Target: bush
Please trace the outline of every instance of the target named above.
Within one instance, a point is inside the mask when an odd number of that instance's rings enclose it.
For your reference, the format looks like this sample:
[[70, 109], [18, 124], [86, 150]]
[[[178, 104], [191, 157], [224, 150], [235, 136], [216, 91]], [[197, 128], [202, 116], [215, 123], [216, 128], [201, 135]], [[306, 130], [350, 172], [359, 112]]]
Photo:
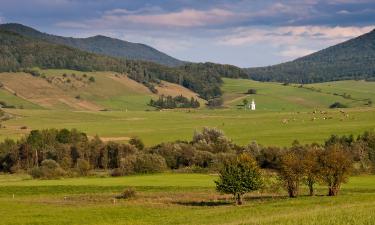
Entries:
[[90, 166], [89, 162], [83, 159], [78, 159], [77, 162], [77, 167], [78, 173], [82, 176], [86, 176], [88, 175], [90, 170]]
[[167, 167], [165, 159], [161, 156], [156, 154], [138, 154], [135, 161], [134, 166], [134, 172], [139, 173], [155, 173], [165, 171]]
[[332, 109], [335, 108], [347, 108], [347, 106], [339, 102], [336, 102], [332, 104], [328, 107]]
[[245, 93], [248, 94], [256, 94], [257, 93], [256, 89], [247, 89], [249, 90]]
[[135, 188], [131, 187], [130, 188], [126, 188], [120, 195], [116, 196], [117, 199], [127, 199], [132, 198], [136, 196], [136, 192]]
[[224, 102], [222, 98], [212, 98], [214, 99], [209, 99], [207, 103], [207, 106], [211, 108], [217, 108], [222, 106]]
[[129, 144], [134, 146], [135, 147], [139, 150], [143, 150], [144, 149], [144, 145], [143, 141], [139, 138], [138, 137], [134, 137], [129, 140]]
[[30, 171], [30, 175], [34, 178], [47, 179], [54, 179], [59, 178], [66, 175], [66, 173], [55, 160], [47, 159], [43, 161], [42, 162], [40, 167], [35, 167]]
[[116, 168], [112, 170], [110, 174], [112, 177], [119, 177], [125, 175], [123, 169], [120, 168]]
[[92, 76], [90, 76], [89, 81], [93, 83], [97, 80]]

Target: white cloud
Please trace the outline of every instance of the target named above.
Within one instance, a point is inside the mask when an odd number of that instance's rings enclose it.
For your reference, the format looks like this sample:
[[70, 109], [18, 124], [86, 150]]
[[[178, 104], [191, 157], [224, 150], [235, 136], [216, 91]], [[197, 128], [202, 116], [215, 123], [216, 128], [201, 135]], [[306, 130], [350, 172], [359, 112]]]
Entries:
[[233, 35], [226, 36], [219, 40], [217, 44], [237, 46], [244, 45], [249, 45], [259, 43], [282, 44], [287, 44], [292, 45], [297, 43], [302, 40], [307, 40], [311, 39], [324, 41], [337, 42], [343, 41], [361, 35], [374, 29], [374, 26], [354, 27], [339, 27], [317, 26], [288, 26], [282, 27], [275, 28], [271, 27], [255, 28], [239, 28], [232, 31]]
[[70, 22], [66, 21], [68, 22], [61, 22], [57, 24], [60, 27], [66, 28], [81, 29], [89, 29], [90, 27], [90, 26], [84, 23], [76, 22]]
[[88, 20], [81, 22], [66, 21], [58, 23], [57, 25], [65, 28], [72, 27], [70, 28], [85, 27], [120, 27], [124, 28], [126, 27], [143, 25], [153, 27], [172, 27], [181, 28], [200, 27], [208, 25], [224, 24], [225, 23], [232, 19], [240, 18], [242, 14], [235, 13], [231, 11], [223, 9], [215, 8], [207, 10], [188, 9], [184, 9], [174, 12], [160, 12], [161, 8], [153, 8], [141, 9], [136, 11], [132, 11], [125, 9], [115, 9], [104, 12], [100, 18]]
[[284, 57], [291, 58], [297, 58], [303, 56], [308, 55], [316, 51], [314, 50], [303, 48], [302, 48], [295, 46], [291, 46], [284, 50], [280, 51], [279, 55]]

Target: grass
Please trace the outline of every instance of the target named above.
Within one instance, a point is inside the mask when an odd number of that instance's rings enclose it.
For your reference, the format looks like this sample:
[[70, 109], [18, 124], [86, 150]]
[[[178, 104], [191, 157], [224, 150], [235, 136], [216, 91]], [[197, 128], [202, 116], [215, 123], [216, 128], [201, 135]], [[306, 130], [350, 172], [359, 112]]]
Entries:
[[[171, 174], [162, 174], [113, 178], [75, 178], [45, 181], [31, 180], [13, 175], [0, 176], [0, 212], [1, 224], [116, 224], [280, 224], [299, 224], [303, 225], [324, 224], [351, 224], [355, 225], [372, 224], [375, 219], [375, 176], [354, 177], [342, 187], [342, 191], [338, 197], [319, 196], [313, 197], [302, 196], [295, 199], [286, 198], [284, 192], [276, 195], [264, 194], [252, 194], [247, 196], [244, 206], [233, 206], [231, 196], [221, 195], [215, 192], [213, 180], [217, 178], [213, 175], [193, 174]], [[134, 199], [113, 201], [114, 196], [118, 194], [127, 186], [136, 186], [137, 194]], [[318, 194], [325, 194], [325, 188], [319, 187]]]
[[42, 109], [42, 107], [31, 102], [25, 100], [16, 96], [17, 95], [12, 94], [7, 91], [3, 89], [0, 89], [0, 100], [6, 103], [7, 105], [16, 107], [17, 108], [36, 109]]
[[[126, 137], [139, 136], [147, 145], [151, 145], [166, 141], [185, 140], [191, 140], [194, 131], [206, 126], [222, 129], [233, 141], [239, 144], [247, 144], [254, 140], [261, 144], [268, 145], [289, 146], [296, 139], [303, 143], [322, 142], [332, 134], [342, 135], [347, 134], [359, 134], [366, 130], [373, 130], [375, 126], [375, 108], [355, 108], [344, 110], [345, 114], [337, 110], [327, 110], [326, 114], [317, 113], [313, 115], [313, 110], [297, 112], [274, 112], [258, 111], [254, 112], [234, 109], [214, 110], [168, 111], [127, 111], [98, 112], [76, 111], [30, 110], [7, 110], [7, 112], [13, 114], [16, 118], [3, 122], [4, 128], [0, 129], [0, 139], [11, 138], [18, 138], [33, 129], [60, 128], [75, 128], [85, 132], [92, 136], [97, 134], [103, 137]], [[27, 126], [29, 130], [21, 130], [21, 126]]]
[[[258, 110], [277, 111], [294, 111], [312, 109], [317, 108], [321, 109], [328, 108], [333, 102], [340, 102], [350, 107], [364, 107], [368, 100], [369, 99], [375, 100], [375, 82], [355, 81], [342, 81], [307, 85], [303, 86], [310, 88], [314, 86], [315, 90], [311, 90], [306, 88], [299, 88], [299, 85], [291, 84], [286, 86], [279, 83], [265, 82], [259, 82], [251, 80], [241, 79], [230, 79], [224, 78], [224, 83], [223, 88], [226, 105], [230, 107], [235, 107], [242, 104], [243, 99], [247, 98], [248, 100], [255, 99]], [[245, 95], [246, 91], [251, 88], [257, 90], [257, 95]], [[345, 93], [351, 95], [351, 98], [347, 98], [341, 97]]]
[[[224, 79], [223, 89], [226, 108], [214, 110], [203, 109], [195, 110], [182, 110], [148, 111], [147, 103], [152, 96], [147, 88], [129, 79], [107, 72], [96, 72], [86, 73], [68, 70], [42, 70], [43, 74], [48, 78], [55, 77], [63, 78], [63, 74], [81, 84], [76, 78], [87, 80], [89, 76], [94, 76], [96, 81], [78, 88], [73, 88], [66, 84], [51, 87], [49, 83], [41, 78], [36, 78], [23, 74], [20, 80], [14, 73], [12, 76], [0, 75], [5, 84], [17, 86], [19, 80], [36, 82], [45, 84], [56, 95], [67, 100], [60, 103], [53, 98], [46, 97], [45, 102], [52, 105], [59, 105], [58, 109], [44, 110], [36, 110], [33, 106], [27, 107], [23, 110], [9, 108], [7, 112], [14, 115], [13, 119], [3, 122], [4, 128], [0, 128], [0, 140], [7, 138], [19, 138], [33, 129], [58, 128], [75, 128], [85, 132], [90, 136], [99, 135], [109, 139], [125, 140], [135, 136], [141, 137], [148, 146], [162, 142], [180, 140], [191, 140], [194, 131], [205, 126], [216, 127], [225, 131], [226, 135], [239, 144], [247, 144], [254, 140], [263, 145], [289, 146], [296, 138], [302, 143], [321, 142], [332, 134], [359, 134], [366, 130], [373, 130], [375, 126], [375, 107], [364, 106], [368, 99], [373, 99], [375, 95], [375, 82], [355, 81], [343, 81], [309, 85], [304, 86], [315, 90], [300, 88], [295, 85], [284, 85], [277, 83], [265, 83], [248, 80], [236, 79]], [[116, 110], [107, 112], [91, 111], [74, 111], [62, 103], [67, 102], [81, 110], [82, 102], [98, 104], [103, 108]], [[244, 98], [255, 99], [257, 106], [257, 111], [244, 110], [241, 105]], [[338, 110], [329, 110], [328, 106], [337, 100], [354, 108], [344, 109], [344, 114]], [[45, 96], [44, 88], [35, 92], [31, 90], [26, 93]], [[250, 87], [257, 90], [257, 95], [248, 95], [244, 94]], [[350, 94], [351, 98], [342, 98], [343, 93]], [[24, 101], [13, 95], [14, 101]], [[86, 103], [87, 108], [96, 107]], [[74, 99], [78, 94], [82, 100]], [[174, 86], [169, 91], [179, 89]], [[28, 129], [19, 129], [25, 125]], [[22, 86], [29, 87], [29, 83]], [[74, 72], [75, 78], [71, 77]]]

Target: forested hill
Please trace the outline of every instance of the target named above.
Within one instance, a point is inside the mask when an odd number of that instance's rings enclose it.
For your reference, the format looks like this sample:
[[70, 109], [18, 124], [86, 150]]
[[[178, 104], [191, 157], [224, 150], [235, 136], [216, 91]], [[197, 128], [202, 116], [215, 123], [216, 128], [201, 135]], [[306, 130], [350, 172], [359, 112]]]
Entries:
[[327, 81], [353, 79], [375, 79], [375, 29], [373, 31], [358, 37], [342, 43], [317, 52], [307, 56], [297, 59], [293, 61], [272, 66], [246, 69], [250, 78], [262, 81], [277, 81], [282, 82], [305, 83], [323, 82]]
[[209, 99], [221, 96], [221, 92], [220, 87], [222, 82], [221, 77], [224, 76], [231, 77], [246, 76], [246, 74], [239, 68], [233, 66], [208, 63], [195, 64], [191, 63], [180, 67], [169, 67], [150, 62], [129, 60], [106, 56], [87, 52], [67, 46], [55, 44], [42, 40], [23, 36], [17, 33], [8, 31], [0, 30], [0, 72], [20, 71], [23, 69], [33, 67], [39, 67], [43, 69], [69, 69], [83, 71], [112, 71], [126, 74], [132, 79], [144, 84], [150, 88], [153, 83], [157, 83], [161, 80], [179, 84], [197, 93], [204, 99]]
[[0, 30], [12, 31], [27, 37], [31, 37], [41, 39], [53, 43], [65, 45], [94, 53], [110, 56], [136, 60], [149, 61], [168, 66], [180, 66], [184, 64], [184, 62], [174, 58], [149, 46], [142, 44], [129, 42], [100, 35], [87, 38], [71, 38], [52, 35], [40, 32], [30, 27], [14, 23], [0, 25]]

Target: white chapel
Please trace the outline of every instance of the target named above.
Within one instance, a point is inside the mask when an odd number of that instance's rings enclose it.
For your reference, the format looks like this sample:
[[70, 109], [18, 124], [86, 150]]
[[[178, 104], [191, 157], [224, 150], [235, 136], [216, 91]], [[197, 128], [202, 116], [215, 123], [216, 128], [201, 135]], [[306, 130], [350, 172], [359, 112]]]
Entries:
[[250, 106], [251, 111], [252, 110], [256, 110], [256, 105], [254, 100], [253, 98]]

